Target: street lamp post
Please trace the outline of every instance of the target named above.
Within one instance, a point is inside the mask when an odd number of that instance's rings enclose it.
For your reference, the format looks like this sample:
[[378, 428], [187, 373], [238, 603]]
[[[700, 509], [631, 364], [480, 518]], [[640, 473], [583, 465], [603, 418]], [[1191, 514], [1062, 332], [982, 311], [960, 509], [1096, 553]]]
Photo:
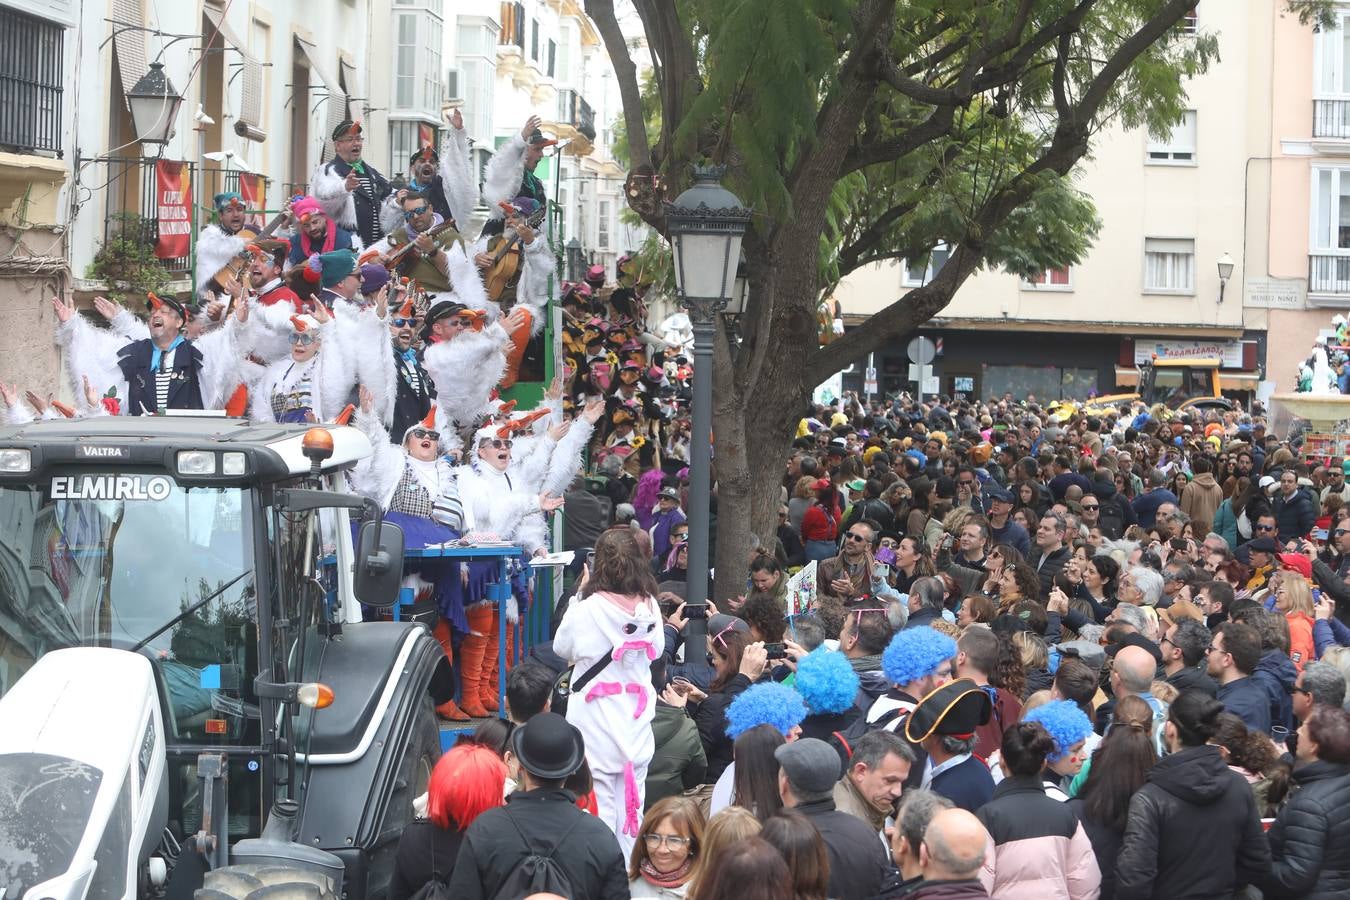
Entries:
[[157, 61], [151, 63], [147, 72], [136, 83], [126, 97], [138, 139], [143, 143], [164, 146], [172, 137], [179, 109], [183, 99], [164, 72], [162, 63]]
[[1220, 280], [1220, 285], [1219, 304], [1223, 302], [1226, 285], [1232, 274], [1235, 266], [1235, 263], [1231, 255], [1226, 252], [1218, 259], [1217, 264], [1218, 273]]
[[706, 606], [708, 598], [711, 441], [711, 416], [715, 320], [733, 299], [743, 301], [746, 293], [735, 291], [741, 241], [752, 215], [739, 199], [720, 185], [723, 167], [696, 168], [693, 185], [666, 207], [669, 238], [673, 249], [676, 293], [690, 317], [694, 342], [694, 359], [689, 502], [689, 535], [687, 613], [689, 624], [685, 642], [685, 661], [698, 663], [705, 659], [707, 631]]

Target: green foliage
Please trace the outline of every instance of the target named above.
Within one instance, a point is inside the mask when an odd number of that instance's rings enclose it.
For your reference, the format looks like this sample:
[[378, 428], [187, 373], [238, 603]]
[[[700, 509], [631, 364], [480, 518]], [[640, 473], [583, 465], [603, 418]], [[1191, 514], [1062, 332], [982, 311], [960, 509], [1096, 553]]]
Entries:
[[115, 223], [108, 237], [96, 253], [86, 272], [87, 278], [108, 283], [110, 298], [131, 308], [140, 308], [148, 292], [162, 292], [172, 282], [172, 276], [155, 254], [153, 240], [154, 226], [152, 221], [133, 213], [122, 213], [114, 216]]
[[647, 238], [631, 255], [636, 263], [636, 271], [640, 273], [644, 281], [650, 278], [651, 284], [649, 291], [669, 297], [675, 294], [673, 255], [671, 248], [666, 239], [653, 230], [649, 230]]
[[[642, 110], [649, 146], [658, 140], [661, 130], [661, 105], [654, 80], [649, 72], [642, 80], [641, 89]], [[615, 122], [612, 130], [611, 155], [623, 167], [631, 167], [631, 147], [627, 131], [626, 119], [621, 115]]]

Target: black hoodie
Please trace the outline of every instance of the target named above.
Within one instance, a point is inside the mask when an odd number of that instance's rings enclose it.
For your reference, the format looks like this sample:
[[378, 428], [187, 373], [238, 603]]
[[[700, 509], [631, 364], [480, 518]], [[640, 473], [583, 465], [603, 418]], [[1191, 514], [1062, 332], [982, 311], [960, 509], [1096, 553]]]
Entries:
[[1195, 900], [1233, 897], [1243, 885], [1253, 882], [1271, 866], [1271, 856], [1255, 805], [1253, 793], [1243, 778], [1228, 768], [1215, 746], [1188, 747], [1164, 758], [1150, 770], [1147, 782], [1130, 801], [1127, 825], [1116, 865], [1116, 900]]

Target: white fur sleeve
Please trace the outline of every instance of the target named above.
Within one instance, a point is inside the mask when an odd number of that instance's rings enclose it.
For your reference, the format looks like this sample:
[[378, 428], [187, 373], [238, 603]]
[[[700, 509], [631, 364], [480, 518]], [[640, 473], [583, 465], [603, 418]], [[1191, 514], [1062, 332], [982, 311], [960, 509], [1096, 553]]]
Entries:
[[558, 442], [546, 434], [533, 438], [534, 446], [529, 455], [513, 466], [513, 474], [517, 474], [520, 481], [531, 491], [537, 493], [541, 491], [549, 465], [549, 461]]
[[437, 423], [443, 433], [454, 428], [451, 423], [457, 423], [460, 428], [469, 426], [477, 412], [486, 402], [491, 391], [500, 380], [505, 369], [505, 356], [501, 349], [502, 339], [491, 333], [495, 330], [500, 336], [500, 327], [490, 326], [482, 332], [465, 332], [450, 341], [434, 344], [425, 352], [424, 365], [436, 388]]
[[457, 224], [468, 228], [468, 221], [479, 200], [479, 190], [470, 157], [466, 130], [449, 127], [447, 131], [448, 140], [446, 151], [442, 157], [439, 168], [445, 199]]
[[351, 472], [352, 485], [357, 492], [376, 501], [383, 510], [387, 508], [404, 470], [406, 463], [401, 448], [391, 443], [389, 435], [376, 416], [358, 412], [353, 418], [353, 424], [367, 436], [373, 448], [372, 456], [358, 462]]
[[34, 416], [24, 401], [18, 399], [13, 406], [3, 405], [3, 423], [12, 426], [28, 424], [34, 421]]
[[358, 382], [368, 388], [374, 397], [376, 415], [387, 424], [392, 424], [393, 406], [396, 395], [397, 370], [391, 347], [387, 312], [384, 318], [377, 317], [374, 309], [370, 308], [361, 313], [354, 328], [349, 330], [343, 337], [355, 341], [356, 378]]
[[247, 327], [239, 336], [241, 355], [256, 354], [266, 363], [272, 363], [290, 355], [289, 336], [292, 330], [290, 320], [295, 313], [294, 307], [289, 301], [265, 306], [255, 302], [251, 303]]
[[525, 516], [521, 521], [515, 532], [515, 542], [532, 555], [536, 550], [547, 549], [548, 534], [546, 521], [544, 515], [540, 512], [533, 512]]
[[230, 316], [225, 326], [203, 335], [193, 342], [202, 354], [201, 389], [204, 409], [221, 409], [241, 382], [240, 361], [244, 356], [240, 351], [240, 339], [247, 326], [241, 325], [235, 317]]
[[321, 326], [320, 333], [323, 344], [318, 356], [318, 363], [315, 374], [315, 417], [323, 422], [331, 421], [344, 407], [356, 382], [356, 374], [342, 345], [345, 338], [354, 333], [357, 329], [348, 330], [340, 327], [337, 318], [332, 318]]
[[524, 172], [525, 139], [517, 132], [508, 142], [499, 149], [489, 162], [484, 173], [483, 197], [489, 207], [489, 219], [500, 219], [504, 215], [498, 203], [514, 199], [515, 193], [520, 187]]
[[403, 224], [403, 217], [402, 210], [396, 198], [396, 192], [391, 192], [383, 201], [380, 208], [378, 218], [382, 230], [386, 235]]
[[109, 322], [109, 327], [111, 331], [122, 336], [128, 342], [150, 338], [149, 329], [145, 322], [123, 307], [119, 307], [116, 313]]
[[355, 205], [352, 193], [346, 190], [345, 179], [332, 171], [331, 164], [320, 164], [312, 175], [309, 187], [309, 194], [318, 200], [327, 215], [348, 231], [356, 231]]
[[198, 294], [211, 282], [217, 272], [244, 250], [245, 244], [242, 238], [226, 234], [220, 227], [212, 226], [201, 230], [196, 245], [196, 270], [195, 287]]
[[524, 247], [523, 260], [523, 269], [517, 289], [517, 301], [528, 306], [532, 315], [531, 336], [538, 335], [543, 328], [545, 311], [547, 306], [550, 276], [555, 273], [555, 258], [542, 235], [538, 235], [532, 243]]
[[457, 300], [472, 309], [488, 312], [489, 320], [495, 322], [499, 311], [495, 303], [490, 302], [480, 272], [462, 243], [456, 242], [446, 249], [445, 256], [448, 276]]
[[582, 455], [594, 431], [594, 425], [582, 418], [574, 419], [568, 432], [554, 447], [541, 491], [554, 495], [562, 495], [582, 468]]
[[117, 395], [124, 405], [129, 392], [118, 363], [118, 352], [129, 342], [126, 338], [110, 330], [97, 327], [77, 312], [65, 324], [58, 324], [55, 335], [55, 342], [62, 351], [62, 360], [71, 397], [83, 397], [83, 378], [88, 377], [92, 386], [101, 394], [114, 387]]

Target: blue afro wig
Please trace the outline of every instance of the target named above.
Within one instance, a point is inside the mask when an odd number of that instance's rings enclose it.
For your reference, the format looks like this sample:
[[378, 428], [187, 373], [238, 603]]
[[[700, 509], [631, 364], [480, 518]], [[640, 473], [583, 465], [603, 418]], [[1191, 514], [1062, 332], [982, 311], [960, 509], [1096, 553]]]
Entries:
[[734, 740], [747, 730], [765, 724], [773, 726], [785, 736], [807, 716], [807, 708], [800, 694], [791, 688], [774, 682], [755, 684], [736, 697], [726, 710], [727, 735]]
[[1042, 725], [1051, 736], [1055, 745], [1054, 750], [1048, 757], [1049, 762], [1056, 762], [1068, 755], [1069, 750], [1077, 743], [1087, 738], [1093, 731], [1093, 726], [1088, 716], [1073, 702], [1065, 700], [1051, 702], [1036, 708], [1024, 716], [1024, 721], [1033, 721]]
[[795, 684], [811, 713], [837, 713], [846, 710], [854, 703], [859, 687], [859, 679], [844, 653], [820, 647], [798, 660]]
[[884, 652], [882, 662], [885, 676], [892, 685], [908, 684], [935, 673], [940, 666], [957, 655], [957, 646], [954, 640], [944, 634], [926, 626], [904, 629], [895, 635]]

